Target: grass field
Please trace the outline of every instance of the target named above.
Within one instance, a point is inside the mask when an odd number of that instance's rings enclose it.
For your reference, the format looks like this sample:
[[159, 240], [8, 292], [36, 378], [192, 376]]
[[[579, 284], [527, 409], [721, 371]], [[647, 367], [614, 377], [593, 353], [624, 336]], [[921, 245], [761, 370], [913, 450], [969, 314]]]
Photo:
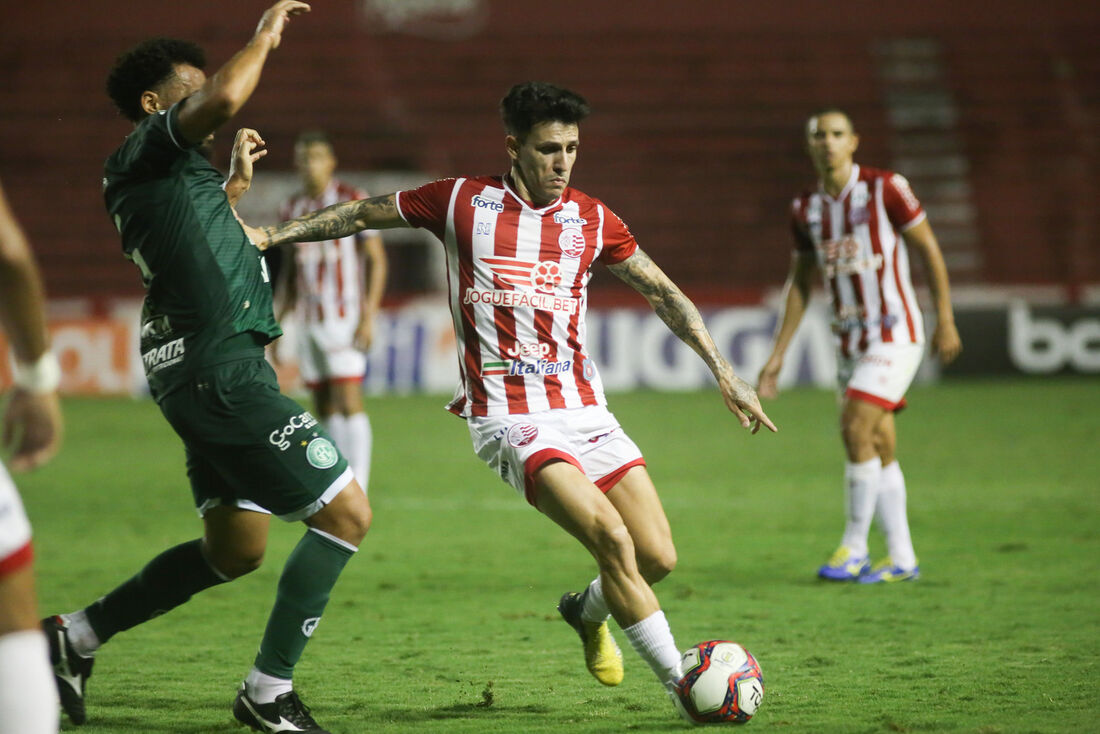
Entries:
[[[911, 522], [924, 576], [918, 583], [880, 587], [819, 584], [814, 571], [833, 549], [842, 528], [841, 453], [830, 392], [792, 391], [766, 406], [781, 433], [751, 436], [740, 430], [713, 393], [617, 395], [611, 398], [615, 414], [643, 449], [671, 520], [680, 566], [657, 590], [681, 647], [710, 638], [735, 638], [755, 653], [766, 675], [765, 701], [749, 730], [799, 732], [1079, 732], [1100, 730], [1100, 385], [1094, 380], [951, 383], [910, 391], [911, 408], [899, 418], [899, 453], [909, 486]], [[620, 687], [606, 690], [586, 675], [576, 634], [560, 621], [554, 607], [561, 592], [585, 585], [595, 568], [581, 547], [530, 508], [473, 457], [464, 423], [444, 413], [439, 396], [372, 400], [375, 458], [371, 495], [376, 520], [360, 554], [349, 565], [295, 676], [297, 686], [321, 723], [339, 734], [374, 732], [656, 732], [685, 730], [646, 665], [627, 649], [627, 678]], [[47, 468], [18, 480], [35, 526], [41, 605], [49, 614], [83, 606], [140, 568], [156, 551], [198, 535], [177, 440], [151, 401], [68, 400], [64, 452]], [[274, 524], [266, 564], [250, 577], [205, 592], [170, 614], [119, 636], [101, 651], [89, 688], [87, 734], [234, 732], [229, 708], [236, 686], [251, 664], [283, 561], [302, 530]]]

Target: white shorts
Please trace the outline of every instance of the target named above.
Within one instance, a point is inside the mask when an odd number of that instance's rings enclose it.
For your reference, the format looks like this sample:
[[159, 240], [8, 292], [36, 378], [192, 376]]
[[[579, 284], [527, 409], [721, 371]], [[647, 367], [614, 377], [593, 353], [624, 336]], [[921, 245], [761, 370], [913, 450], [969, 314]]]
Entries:
[[902, 344], [877, 342], [870, 345], [862, 356], [851, 358], [838, 357], [838, 383], [844, 398], [864, 400], [894, 412], [905, 407], [905, 394], [915, 375], [923, 356], [924, 344]]
[[4, 465], [0, 462], [0, 578], [20, 570], [30, 564], [33, 556], [31, 545], [31, 527], [16, 488]]
[[556, 459], [573, 464], [604, 492], [612, 488], [631, 467], [646, 465], [638, 446], [626, 434], [605, 406], [587, 406], [582, 408], [549, 410], [534, 413], [489, 417], [470, 417], [468, 425], [476, 454], [507, 483], [524, 495], [529, 503], [537, 507], [537, 493], [533, 479], [534, 473], [543, 465]]
[[298, 322], [298, 350], [299, 368], [302, 379], [308, 387], [314, 388], [325, 382], [334, 381], [358, 381], [363, 379], [366, 369], [366, 355], [353, 345], [357, 324], [348, 320], [307, 326]]

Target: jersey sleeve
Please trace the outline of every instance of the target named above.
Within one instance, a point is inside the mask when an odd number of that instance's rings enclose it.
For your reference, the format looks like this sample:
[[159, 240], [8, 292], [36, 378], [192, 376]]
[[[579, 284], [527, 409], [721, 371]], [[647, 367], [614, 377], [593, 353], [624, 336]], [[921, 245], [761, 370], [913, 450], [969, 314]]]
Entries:
[[924, 220], [926, 216], [921, 204], [913, 192], [907, 179], [900, 174], [894, 173], [885, 180], [883, 186], [883, 203], [890, 221], [894, 228], [903, 231], [912, 227]]
[[803, 204], [801, 198], [797, 198], [792, 201], [790, 209], [790, 230], [795, 251], [801, 253], [812, 252], [815, 250], [813, 242], [806, 230], [801, 216]]
[[638, 247], [636, 240], [623, 220], [608, 208], [603, 206], [605, 214], [602, 225], [603, 229], [602, 235], [603, 247], [598, 259], [606, 265], [610, 265], [622, 262], [634, 254]]
[[427, 229], [438, 234], [443, 230], [451, 196], [457, 181], [454, 177], [431, 182], [414, 189], [397, 192], [395, 199], [400, 216], [412, 227]]

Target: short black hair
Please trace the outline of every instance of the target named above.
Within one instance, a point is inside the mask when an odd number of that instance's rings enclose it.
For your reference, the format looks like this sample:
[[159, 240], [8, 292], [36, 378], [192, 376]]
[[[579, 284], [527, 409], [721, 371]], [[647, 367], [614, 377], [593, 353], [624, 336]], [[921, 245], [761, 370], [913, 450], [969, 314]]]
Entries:
[[168, 38], [154, 38], [143, 42], [119, 56], [109, 74], [106, 85], [107, 93], [123, 116], [134, 122], [139, 122], [147, 116], [140, 103], [142, 93], [155, 87], [175, 74], [175, 64], [187, 64], [203, 70], [206, 65], [205, 53], [197, 44], [183, 40]]
[[578, 123], [587, 117], [590, 112], [589, 105], [583, 97], [569, 90], [545, 82], [526, 82], [513, 86], [501, 101], [500, 106], [501, 115], [507, 132], [522, 141], [536, 124], [549, 121], [571, 124]]
[[327, 146], [331, 149], [335, 149], [328, 133], [320, 129], [308, 129], [299, 133], [295, 143], [297, 145], [301, 145], [322, 144]]
[[854, 122], [850, 114], [845, 110], [837, 106], [824, 106], [814, 111], [806, 120], [806, 127], [808, 131], [810, 122], [816, 120], [825, 115], [830, 114], [837, 114], [843, 116], [848, 122], [853, 134], [855, 130]]

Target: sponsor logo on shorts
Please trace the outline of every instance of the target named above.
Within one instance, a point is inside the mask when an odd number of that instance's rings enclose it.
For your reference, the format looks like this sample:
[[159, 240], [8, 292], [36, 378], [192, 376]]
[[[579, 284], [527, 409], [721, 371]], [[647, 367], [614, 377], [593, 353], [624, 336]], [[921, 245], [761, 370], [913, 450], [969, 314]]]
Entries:
[[318, 469], [328, 469], [335, 465], [339, 459], [339, 454], [334, 445], [327, 439], [323, 437], [318, 437], [311, 440], [306, 447], [306, 457], [309, 464]]
[[151, 374], [183, 361], [185, 354], [184, 339], [181, 337], [156, 348], [151, 349], [142, 354], [142, 358], [146, 372]]
[[312, 635], [321, 618], [322, 617], [314, 617], [305, 619], [302, 625], [301, 630], [304, 636], [308, 638]]
[[528, 445], [533, 442], [538, 435], [538, 428], [531, 424], [523, 423], [511, 426], [508, 430], [506, 435], [509, 444], [517, 449]]
[[480, 195], [474, 195], [471, 200], [471, 206], [475, 208], [487, 209], [491, 211], [500, 212], [504, 211], [504, 205], [500, 202], [485, 198]]
[[281, 451], [286, 451], [291, 445], [289, 437], [299, 430], [313, 428], [317, 423], [317, 419], [312, 416], [310, 412], [306, 411], [291, 418], [284, 426], [271, 432], [269, 436], [269, 442]]
[[893, 365], [893, 361], [887, 357], [877, 354], [866, 354], [859, 358], [858, 363], [866, 365], [875, 365], [885, 367], [890, 367]]
[[564, 228], [559, 236], [558, 241], [559, 246], [565, 256], [576, 258], [581, 256], [585, 249], [586, 243], [582, 230], [570, 228]]
[[573, 364], [573, 360], [565, 360], [555, 361], [540, 359], [533, 362], [527, 362], [519, 360], [508, 360], [487, 362], [483, 363], [482, 376], [490, 376], [555, 375], [570, 371]]

